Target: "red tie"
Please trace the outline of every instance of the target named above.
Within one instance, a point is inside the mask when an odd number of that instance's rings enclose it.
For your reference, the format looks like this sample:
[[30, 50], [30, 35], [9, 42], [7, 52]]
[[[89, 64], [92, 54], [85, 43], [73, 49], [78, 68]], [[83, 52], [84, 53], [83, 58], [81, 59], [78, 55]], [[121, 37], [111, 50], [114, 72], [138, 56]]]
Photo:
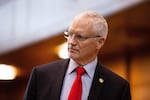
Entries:
[[81, 76], [85, 73], [85, 69], [83, 68], [78, 68], [80, 67], [76, 68], [76, 74], [77, 72], [76, 78], [72, 86], [70, 93], [68, 97], [68, 100], [81, 100], [82, 92], [82, 83]]

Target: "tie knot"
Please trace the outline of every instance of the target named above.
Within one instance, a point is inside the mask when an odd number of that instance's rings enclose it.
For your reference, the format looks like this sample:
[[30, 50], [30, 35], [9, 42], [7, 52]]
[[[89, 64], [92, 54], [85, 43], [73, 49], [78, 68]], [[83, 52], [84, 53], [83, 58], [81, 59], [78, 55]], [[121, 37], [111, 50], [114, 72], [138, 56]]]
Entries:
[[77, 75], [81, 75], [85, 73], [85, 69], [83, 68], [77, 67], [76, 69]]

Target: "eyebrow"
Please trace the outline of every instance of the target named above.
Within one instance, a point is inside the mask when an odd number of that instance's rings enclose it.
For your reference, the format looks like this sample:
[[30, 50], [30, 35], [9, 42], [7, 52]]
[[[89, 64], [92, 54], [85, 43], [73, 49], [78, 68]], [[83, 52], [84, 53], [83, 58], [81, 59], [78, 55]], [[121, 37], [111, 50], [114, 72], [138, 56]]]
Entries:
[[83, 35], [80, 33], [84, 33], [79, 31], [77, 32], [66, 31], [69, 33], [81, 36], [86, 37], [86, 35]]

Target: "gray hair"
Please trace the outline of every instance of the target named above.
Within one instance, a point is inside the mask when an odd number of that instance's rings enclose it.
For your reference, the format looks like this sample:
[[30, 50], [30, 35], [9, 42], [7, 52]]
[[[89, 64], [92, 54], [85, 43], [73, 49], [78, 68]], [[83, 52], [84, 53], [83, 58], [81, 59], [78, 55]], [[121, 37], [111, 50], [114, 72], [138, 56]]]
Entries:
[[94, 11], [86, 11], [81, 13], [80, 12], [79, 16], [84, 16], [92, 19], [93, 27], [94, 30], [96, 34], [98, 34], [105, 38], [107, 38], [108, 30], [108, 26], [107, 22], [103, 16], [98, 13]]

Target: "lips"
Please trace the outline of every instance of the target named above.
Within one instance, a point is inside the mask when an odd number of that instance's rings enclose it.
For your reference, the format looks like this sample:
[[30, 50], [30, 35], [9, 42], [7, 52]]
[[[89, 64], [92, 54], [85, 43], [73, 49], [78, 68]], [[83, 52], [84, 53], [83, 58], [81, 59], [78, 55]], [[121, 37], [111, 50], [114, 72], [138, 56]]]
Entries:
[[78, 50], [74, 48], [68, 48], [69, 52], [77, 52]]

